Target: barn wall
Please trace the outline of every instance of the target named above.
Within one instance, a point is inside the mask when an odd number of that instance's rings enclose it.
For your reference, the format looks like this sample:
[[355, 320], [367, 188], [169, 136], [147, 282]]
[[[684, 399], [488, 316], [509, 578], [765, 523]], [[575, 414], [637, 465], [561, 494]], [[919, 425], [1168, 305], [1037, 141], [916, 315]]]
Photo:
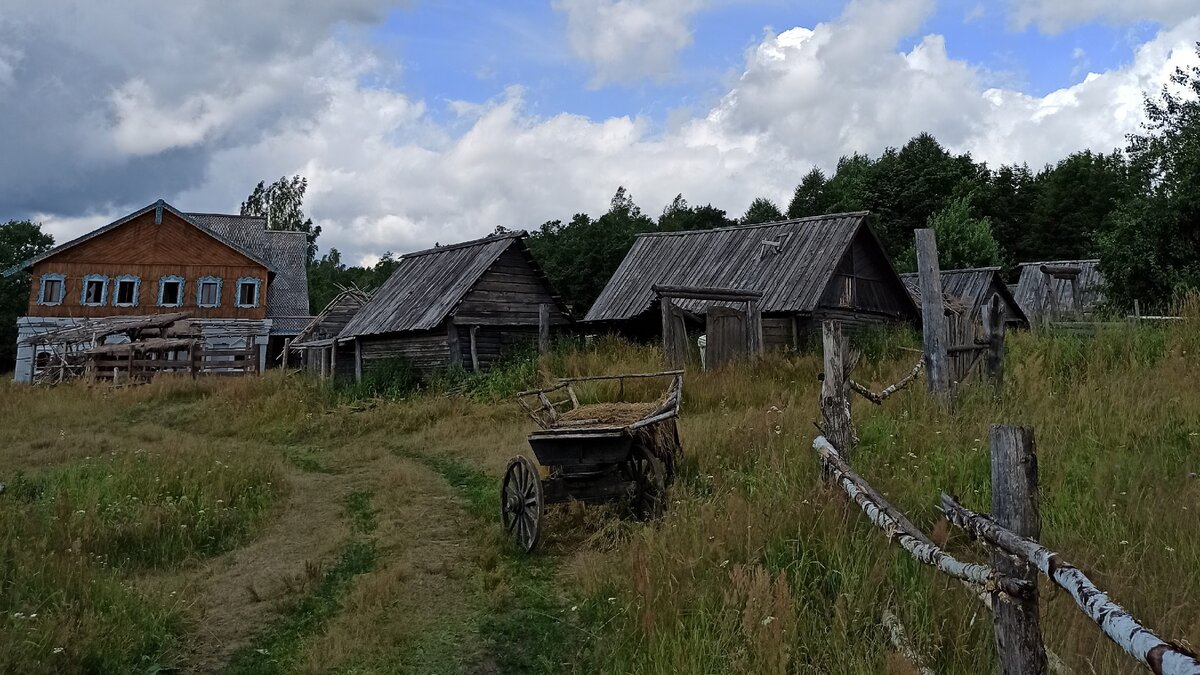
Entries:
[[[865, 228], [855, 238], [839, 263], [821, 299], [818, 312], [849, 313], [848, 319], [855, 320], [858, 313], [881, 315], [885, 318], [898, 319], [912, 315], [912, 302], [906, 287], [890, 268], [888, 261]], [[872, 322], [880, 319], [865, 315], [862, 320]]]
[[792, 315], [774, 315], [772, 316], [763, 316], [761, 320], [763, 336], [763, 345], [766, 350], [775, 350], [795, 347], [795, 338], [793, 330], [794, 321]]
[[[450, 363], [450, 353], [447, 331], [443, 328], [428, 331], [376, 336], [366, 336], [360, 337], [363, 373], [365, 374], [385, 360], [396, 357], [406, 358], [417, 372], [423, 375], [427, 375], [439, 369], [448, 367]], [[351, 344], [338, 344], [337, 366], [340, 374], [343, 362], [350, 363], [349, 377], [353, 377], [354, 350]]]
[[[33, 265], [28, 317], [71, 317], [88, 318], [184, 311], [196, 318], [261, 319], [266, 316], [268, 269], [165, 210], [161, 224], [154, 224], [154, 212], [150, 212]], [[161, 307], [157, 305], [160, 277], [176, 274], [185, 278], [182, 307]], [[84, 275], [101, 274], [110, 278], [105, 305], [85, 307], [81, 302]], [[65, 293], [61, 304], [50, 306], [39, 305], [40, 279], [43, 274], [61, 274], [65, 276]], [[216, 276], [223, 280], [219, 308], [200, 308], [197, 304], [197, 281], [203, 276]], [[115, 281], [119, 275], [134, 275], [140, 278], [137, 304], [133, 307], [118, 307], [114, 305]], [[236, 308], [237, 279], [244, 277], [260, 279], [259, 306], [251, 308]]]
[[460, 325], [524, 325], [537, 327], [539, 320], [539, 305], [549, 303], [551, 325], [563, 326], [571, 321], [560, 309], [552, 294], [547, 281], [537, 273], [523, 247], [515, 245], [509, 247], [485, 272], [453, 311], [455, 321]]
[[[475, 331], [476, 351], [481, 371], [488, 369], [509, 355], [535, 349], [538, 337], [537, 326], [509, 327], [479, 325]], [[458, 333], [458, 346], [462, 366], [469, 371], [472, 367], [471, 344], [471, 326], [456, 326]]]

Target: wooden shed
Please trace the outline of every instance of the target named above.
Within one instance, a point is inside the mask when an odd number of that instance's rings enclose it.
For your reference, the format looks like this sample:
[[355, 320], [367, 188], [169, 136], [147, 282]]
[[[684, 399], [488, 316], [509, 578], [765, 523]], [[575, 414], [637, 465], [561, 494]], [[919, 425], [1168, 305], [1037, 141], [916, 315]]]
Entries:
[[[1023, 311], [1008, 288], [1001, 280], [999, 267], [983, 267], [941, 271], [941, 281], [943, 294], [947, 300], [947, 306], [952, 307], [964, 314], [968, 322], [976, 326], [982, 326], [983, 315], [982, 310], [993, 295], [999, 294], [1004, 305], [1006, 325], [1011, 328], [1029, 328], [1029, 323]], [[915, 302], [920, 306], [921, 301], [918, 277], [915, 273], [901, 275]]]
[[[306, 372], [324, 377], [332, 376], [335, 363], [333, 351], [336, 337], [369, 300], [370, 294], [357, 288], [342, 290], [300, 333], [291, 344], [290, 349], [294, 356], [299, 359], [300, 367]], [[348, 359], [344, 359], [344, 374], [353, 375], [353, 363]]]
[[[613, 330], [639, 340], [659, 335], [663, 327], [655, 287], [708, 288], [762, 293], [757, 303], [763, 348], [798, 346], [802, 337], [823, 319], [836, 319], [851, 325], [903, 321], [920, 321], [918, 309], [867, 220], [868, 212], [825, 215], [763, 224], [705, 230], [641, 234], [584, 319], [596, 328]], [[678, 300], [679, 309], [694, 315], [706, 314], [710, 308], [729, 304], [690, 297]]]
[[528, 249], [525, 232], [516, 232], [410, 253], [400, 257], [395, 271], [339, 333], [334, 350], [335, 363], [352, 359], [356, 378], [386, 359], [404, 357], [422, 375], [458, 364], [471, 371], [489, 368], [510, 352], [537, 343], [541, 321], [545, 320], [548, 330], [560, 330], [571, 324], [569, 312], [553, 290]]
[[1092, 318], [1106, 300], [1103, 292], [1104, 280], [1097, 259], [1031, 262], [1021, 263], [1015, 298], [1032, 325], [1065, 320], [1086, 320]]

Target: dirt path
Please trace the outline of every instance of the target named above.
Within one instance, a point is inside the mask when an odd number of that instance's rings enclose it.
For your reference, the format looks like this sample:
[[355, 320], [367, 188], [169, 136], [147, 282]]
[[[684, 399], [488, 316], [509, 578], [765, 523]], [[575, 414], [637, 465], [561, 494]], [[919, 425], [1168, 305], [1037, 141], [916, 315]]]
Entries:
[[306, 591], [349, 536], [344, 517], [343, 501], [350, 488], [338, 475], [293, 472], [289, 474], [290, 493], [279, 517], [253, 542], [213, 560], [188, 576], [182, 591], [196, 600], [193, 609], [195, 631], [189, 643], [183, 672], [207, 673], [219, 670], [236, 650], [249, 642], [257, 631], [266, 627], [276, 618], [280, 604]]

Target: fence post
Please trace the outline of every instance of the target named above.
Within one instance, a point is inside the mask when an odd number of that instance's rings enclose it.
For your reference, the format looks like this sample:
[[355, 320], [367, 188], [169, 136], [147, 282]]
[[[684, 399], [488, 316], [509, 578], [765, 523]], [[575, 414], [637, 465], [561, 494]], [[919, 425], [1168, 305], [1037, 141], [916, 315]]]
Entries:
[[543, 355], [549, 352], [550, 346], [550, 305], [545, 303], [539, 304], [539, 322], [538, 345], [539, 354]]
[[998, 394], [1002, 386], [1003, 381], [1005, 338], [1005, 315], [1003, 301], [998, 293], [993, 295], [990, 301], [984, 309], [984, 327], [988, 343], [986, 359], [986, 366], [987, 374]]
[[915, 236], [922, 315], [924, 355], [929, 392], [945, 404], [949, 395], [944, 300], [942, 290], [936, 240], [933, 230], [925, 228], [915, 230]]
[[851, 419], [849, 375], [848, 371], [849, 359], [848, 342], [839, 323], [831, 320], [824, 320], [822, 324], [822, 338], [824, 353], [824, 375], [821, 386], [821, 407], [824, 424], [823, 434], [848, 463], [851, 459], [855, 442]]
[[[1037, 461], [1033, 430], [1028, 427], [993, 425], [990, 430], [992, 497], [992, 516], [998, 524], [1018, 534], [1037, 540], [1040, 536], [1040, 518]], [[992, 554], [991, 563], [997, 573], [1032, 582], [1035, 588], [1029, 598], [1021, 599], [993, 592], [995, 642], [1000, 663], [1000, 672], [1004, 675], [1040, 675], [1047, 672], [1047, 661], [1040, 630], [1036, 571], [1027, 561], [1019, 561], [998, 550]]]

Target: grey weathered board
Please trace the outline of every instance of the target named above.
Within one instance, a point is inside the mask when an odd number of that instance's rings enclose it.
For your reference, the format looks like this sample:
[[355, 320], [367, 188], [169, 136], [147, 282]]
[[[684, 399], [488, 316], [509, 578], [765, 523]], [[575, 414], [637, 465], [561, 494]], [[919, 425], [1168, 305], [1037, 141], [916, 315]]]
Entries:
[[718, 369], [734, 361], [745, 358], [748, 353], [748, 319], [745, 312], [726, 307], [714, 306], [707, 311], [706, 332], [706, 369]]

